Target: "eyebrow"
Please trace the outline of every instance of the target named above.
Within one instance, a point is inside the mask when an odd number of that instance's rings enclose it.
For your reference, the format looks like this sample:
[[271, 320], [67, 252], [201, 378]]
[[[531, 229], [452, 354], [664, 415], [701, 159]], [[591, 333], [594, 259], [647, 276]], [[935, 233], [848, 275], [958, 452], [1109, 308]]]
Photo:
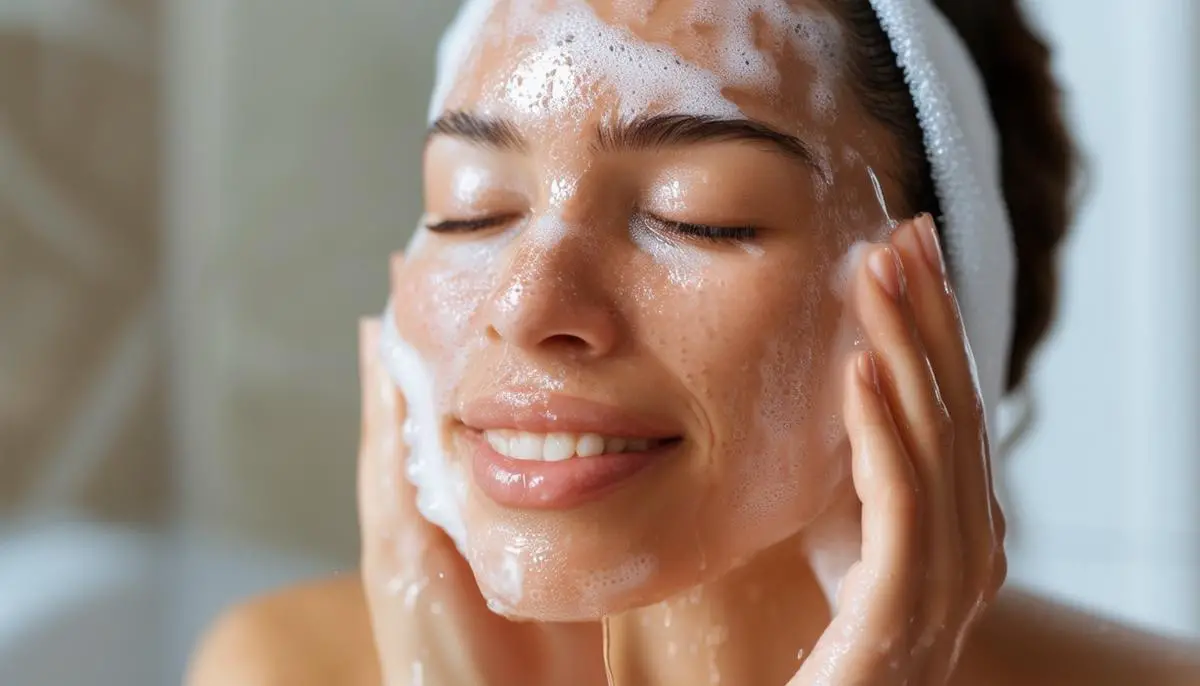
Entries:
[[[758, 121], [685, 114], [665, 114], [638, 118], [613, 126], [600, 126], [596, 147], [600, 151], [635, 151], [710, 143], [738, 141], [764, 143], [786, 156], [793, 158], [818, 171], [822, 170], [812, 146], [800, 138], [776, 130]], [[440, 116], [429, 129], [429, 138], [444, 135], [498, 150], [522, 152], [528, 150], [528, 141], [511, 121], [460, 111], [451, 111]]]
[[505, 151], [525, 151], [528, 147], [527, 142], [515, 125], [510, 121], [475, 114], [463, 111], [451, 111], [440, 115], [431, 126], [427, 135], [427, 140], [440, 135], [455, 138], [478, 145]]
[[642, 150], [733, 141], [765, 143], [776, 150], [815, 169], [820, 169], [813, 148], [800, 138], [776, 130], [758, 121], [682, 114], [666, 114], [639, 118], [615, 127], [602, 127], [599, 133], [598, 148], [605, 151]]

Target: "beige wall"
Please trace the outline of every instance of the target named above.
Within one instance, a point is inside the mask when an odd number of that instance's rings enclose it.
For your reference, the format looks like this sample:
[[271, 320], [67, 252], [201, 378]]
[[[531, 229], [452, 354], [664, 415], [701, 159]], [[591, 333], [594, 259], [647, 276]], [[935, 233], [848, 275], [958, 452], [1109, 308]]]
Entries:
[[100, 519], [147, 522], [161, 515], [167, 490], [161, 335], [154, 296], [159, 266], [159, 161], [158, 14], [153, 0], [44, 3], [33, 0], [10, 0], [0, 3], [0, 518], [70, 507]]
[[177, 511], [198, 532], [349, 563], [357, 552], [353, 495], [357, 418], [355, 319], [381, 309], [386, 293], [386, 255], [402, 247], [420, 212], [419, 158], [436, 38], [456, 4], [373, 0], [2, 0], [0, 4], [0, 519], [31, 509], [83, 508], [85, 516], [138, 522], [159, 521]]
[[[211, 202], [196, 209], [212, 219], [187, 229], [194, 217], [184, 217], [180, 244], [196, 246], [177, 255], [196, 279], [182, 288], [177, 310], [202, 314], [178, 323], [192, 345], [182, 362], [191, 386], [191, 437], [183, 448], [191, 472], [186, 484], [189, 519], [201, 529], [351, 561], [357, 552], [353, 491], [357, 425], [356, 318], [381, 310], [387, 293], [386, 255], [403, 247], [420, 211], [419, 161], [427, 98], [432, 79], [434, 42], [455, 3], [419, 3], [388, 0], [221, 2], [207, 41], [196, 43], [192, 66], [212, 64], [220, 75], [202, 74], [215, 93], [187, 92], [188, 103], [214, 111], [195, 117], [187, 137], [211, 140], [221, 153], [211, 158], [179, 155], [179, 178], [209, 178]], [[200, 192], [185, 183], [181, 194]]]

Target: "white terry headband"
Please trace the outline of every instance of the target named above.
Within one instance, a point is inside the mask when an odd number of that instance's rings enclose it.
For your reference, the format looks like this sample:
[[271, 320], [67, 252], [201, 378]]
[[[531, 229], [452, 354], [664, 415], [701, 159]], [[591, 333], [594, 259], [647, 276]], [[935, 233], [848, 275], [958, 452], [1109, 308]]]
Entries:
[[[903, 70], [915, 104], [938, 198], [942, 209], [941, 227], [948, 259], [977, 368], [978, 380], [990, 423], [995, 425], [995, 414], [1005, 391], [1014, 309], [1015, 267], [1009, 217], [1000, 189], [997, 132], [989, 110], [986, 90], [971, 56], [951, 24], [929, 0], [870, 0]], [[430, 119], [436, 118], [452, 83], [445, 75], [456, 73], [469, 52], [470, 40], [487, 20], [490, 3], [467, 1], [439, 47], [439, 77], [430, 108]]]
[[941, 225], [957, 295], [977, 367], [978, 380], [990, 423], [994, 427], [999, 401], [1004, 397], [1014, 316], [1015, 262], [1009, 213], [1001, 194], [998, 134], [988, 106], [987, 93], [972, 57], [951, 24], [929, 0], [870, 0], [904, 72], [915, 104], [942, 213]]

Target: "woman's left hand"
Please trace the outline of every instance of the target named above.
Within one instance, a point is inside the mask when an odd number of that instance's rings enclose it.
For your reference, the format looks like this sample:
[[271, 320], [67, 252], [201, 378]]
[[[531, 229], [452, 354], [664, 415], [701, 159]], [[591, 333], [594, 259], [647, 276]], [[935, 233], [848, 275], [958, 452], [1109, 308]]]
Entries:
[[851, 443], [853, 483], [861, 506], [861, 546], [858, 558], [841, 580], [833, 620], [788, 686], [941, 686], [949, 681], [970, 630], [1005, 579], [1004, 520], [992, 487], [984, 411], [956, 301], [950, 287], [932, 218], [925, 215], [899, 226], [888, 245], [871, 245], [855, 277], [854, 297], [871, 351], [858, 354], [847, 369], [845, 419]]

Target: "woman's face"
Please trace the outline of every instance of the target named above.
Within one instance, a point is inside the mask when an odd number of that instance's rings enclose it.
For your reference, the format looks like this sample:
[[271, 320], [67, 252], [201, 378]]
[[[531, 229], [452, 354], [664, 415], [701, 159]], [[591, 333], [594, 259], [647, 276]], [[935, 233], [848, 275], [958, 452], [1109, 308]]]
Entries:
[[426, 216], [394, 280], [393, 302], [399, 333], [420, 360], [430, 385], [427, 394], [406, 387], [410, 415], [430, 417], [418, 430], [437, 435], [447, 477], [418, 486], [447, 494], [437, 506], [462, 526], [455, 534], [485, 593], [501, 612], [544, 620], [587, 619], [653, 602], [714, 577], [800, 530], [821, 512], [847, 473], [837, 413], [840, 353], [848, 344], [837, 280], [850, 244], [876, 235], [885, 222], [871, 172], [891, 194], [889, 146], [854, 103], [842, 67], [842, 32], [818, 3], [616, 0], [480, 4], [450, 46], [424, 163]]

